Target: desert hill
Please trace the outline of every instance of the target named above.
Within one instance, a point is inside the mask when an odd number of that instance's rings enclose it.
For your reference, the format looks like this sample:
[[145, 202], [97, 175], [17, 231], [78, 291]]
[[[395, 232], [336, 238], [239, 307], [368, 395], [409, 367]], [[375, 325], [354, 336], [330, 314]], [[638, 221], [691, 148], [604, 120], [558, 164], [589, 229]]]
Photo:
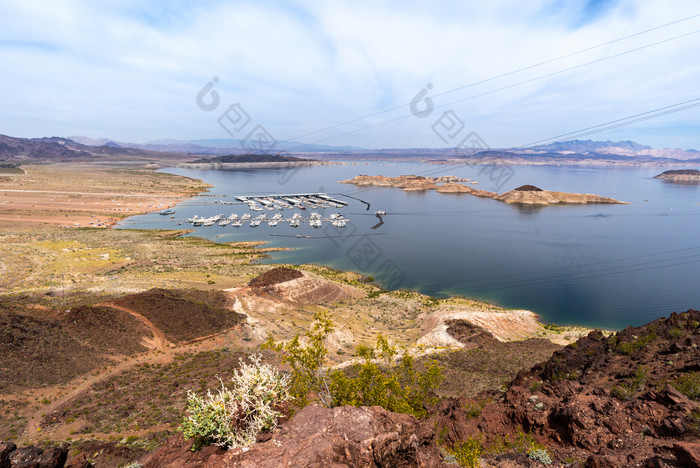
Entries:
[[176, 161], [186, 159], [186, 155], [175, 153], [152, 151], [135, 148], [121, 147], [120, 145], [107, 143], [100, 146], [88, 146], [66, 138], [58, 137], [32, 138], [22, 138], [0, 135], [0, 160], [25, 163], [36, 162], [77, 162], [82, 163], [109, 160], [116, 160], [124, 162], [139, 162], [171, 160]]
[[[698, 435], [700, 353], [698, 349], [700, 312], [690, 310], [637, 328], [631, 327], [608, 337], [596, 331], [552, 355], [550, 359], [518, 374], [503, 393], [497, 390], [485, 392], [477, 399], [445, 399], [431, 410], [431, 417], [425, 420], [388, 412], [378, 407], [342, 407], [327, 409], [317, 405], [308, 406], [281, 426], [268, 441], [260, 441], [249, 450], [234, 449], [227, 452], [215, 449], [200, 453], [192, 453], [187, 442], [178, 435], [145, 459], [145, 467], [175, 467], [206, 463], [209, 467], [350, 466], [382, 467], [387, 466], [424, 467], [443, 466], [451, 460], [440, 447], [459, 446], [465, 461], [468, 454], [488, 466], [504, 467], [567, 466], [606, 467], [637, 466], [700, 467], [700, 447]], [[486, 347], [488, 337], [471, 328], [470, 335]]]

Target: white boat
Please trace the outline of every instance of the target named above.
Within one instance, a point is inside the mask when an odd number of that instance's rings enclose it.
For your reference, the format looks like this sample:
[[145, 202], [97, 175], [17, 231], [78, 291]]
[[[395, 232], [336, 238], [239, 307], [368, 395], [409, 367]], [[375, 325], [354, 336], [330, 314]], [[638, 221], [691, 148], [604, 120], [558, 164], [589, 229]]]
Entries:
[[239, 219], [231, 223], [231, 226], [235, 227], [239, 227], [243, 224], [243, 220], [241, 219]]
[[230, 219], [228, 220], [233, 221], [237, 219], [238, 217], [239, 216], [235, 213], [231, 214], [227, 219]]
[[220, 226], [225, 226], [231, 223], [231, 220], [229, 219], [224, 219], [217, 224]]
[[250, 219], [252, 214], [246, 213], [242, 215], [241, 219], [242, 221], [246, 221]]
[[279, 222], [279, 220], [273, 218], [268, 221], [268, 225], [271, 226], [277, 226]]

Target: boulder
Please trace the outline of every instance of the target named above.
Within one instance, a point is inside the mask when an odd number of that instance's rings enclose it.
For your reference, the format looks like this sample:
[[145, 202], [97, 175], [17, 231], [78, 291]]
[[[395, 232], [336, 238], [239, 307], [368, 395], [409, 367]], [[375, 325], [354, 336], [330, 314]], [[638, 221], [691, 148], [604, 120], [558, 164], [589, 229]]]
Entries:
[[223, 453], [219, 450], [208, 454], [190, 452], [188, 443], [174, 438], [150, 456], [144, 463], [145, 468], [166, 468], [204, 466], [210, 468], [270, 468], [283, 466], [316, 467], [340, 466], [369, 468], [390, 467], [432, 467], [441, 465], [442, 457], [434, 441], [434, 434], [420, 426], [413, 416], [390, 412], [380, 407], [356, 407], [346, 406], [329, 409], [318, 405], [310, 405], [302, 410], [278, 429], [269, 440], [255, 444], [248, 449], [235, 448]]
[[68, 448], [58, 447], [51, 448], [44, 450], [34, 446], [30, 446], [16, 449], [10, 453], [9, 459], [11, 468], [64, 468], [68, 453]]
[[687, 468], [700, 468], [700, 443], [680, 442], [676, 442], [673, 446], [673, 450], [676, 456], [677, 460]]

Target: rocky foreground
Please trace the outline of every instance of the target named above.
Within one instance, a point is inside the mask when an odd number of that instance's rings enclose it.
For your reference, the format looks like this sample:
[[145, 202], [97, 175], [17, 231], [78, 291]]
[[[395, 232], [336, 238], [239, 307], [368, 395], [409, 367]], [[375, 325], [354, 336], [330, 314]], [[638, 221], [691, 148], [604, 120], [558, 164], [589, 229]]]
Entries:
[[467, 194], [480, 197], [489, 198], [510, 204], [525, 205], [538, 205], [542, 206], [566, 204], [626, 204], [624, 202], [608, 197], [591, 194], [585, 194], [549, 191], [530, 185], [524, 185], [508, 192], [501, 194], [494, 192], [477, 189], [461, 182], [476, 183], [470, 180], [453, 176], [427, 177], [411, 175], [405, 175], [394, 177], [359, 175], [352, 179], [345, 180], [340, 182], [363, 186], [397, 187], [407, 191], [416, 191], [435, 190], [441, 193], [448, 193]]
[[[378, 407], [346, 407], [326, 408], [312, 404], [284, 422], [273, 433], [261, 435], [257, 443], [247, 450], [233, 449], [228, 451], [212, 446], [193, 453], [189, 442], [176, 435], [139, 461], [146, 467], [276, 467], [280, 466], [419, 467], [456, 466], [450, 450], [460, 446], [481, 461], [479, 466], [514, 467], [534, 467], [546, 464], [557, 467], [700, 467], [700, 311], [690, 310], [640, 327], [630, 327], [609, 337], [597, 330], [556, 352], [549, 360], [521, 372], [502, 390], [485, 391], [476, 399], [446, 398], [429, 410], [429, 417], [420, 420], [408, 415], [393, 413]], [[66, 449], [17, 448], [11, 443], [0, 444], [0, 467], [91, 467], [85, 457], [66, 460]], [[454, 339], [489, 346], [483, 333], [455, 333]], [[532, 451], [533, 443], [542, 448], [540, 452]]]
[[686, 169], [684, 170], [668, 170], [654, 177], [655, 178], [677, 183], [690, 184], [700, 184], [700, 170], [692, 169]]

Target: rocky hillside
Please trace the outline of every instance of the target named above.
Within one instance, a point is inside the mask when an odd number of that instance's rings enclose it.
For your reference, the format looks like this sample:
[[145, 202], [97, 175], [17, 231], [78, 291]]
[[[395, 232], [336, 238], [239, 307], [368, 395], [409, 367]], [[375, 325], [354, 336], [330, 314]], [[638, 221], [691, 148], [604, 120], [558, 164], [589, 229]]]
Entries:
[[0, 160], [12, 162], [87, 162], [108, 159], [112, 160], [116, 159], [126, 161], [147, 159], [145, 160], [184, 159], [185, 155], [130, 148], [123, 148], [115, 145], [89, 146], [81, 144], [66, 138], [56, 137], [34, 138], [17, 138], [4, 135], [0, 135]]
[[379, 409], [345, 407], [326, 409], [313, 404], [281, 425], [280, 429], [247, 451], [211, 449], [198, 453], [189, 452], [189, 444], [178, 435], [143, 461], [148, 467], [203, 466], [220, 467], [287, 466], [420, 467], [443, 466], [471, 455], [482, 460], [482, 466], [515, 467], [535, 467], [552, 460], [550, 466], [623, 467], [700, 467], [700, 403], [700, 350], [700, 311], [691, 310], [641, 327], [629, 328], [608, 337], [597, 331], [554, 353], [550, 359], [528, 370], [521, 371], [504, 392], [486, 391], [477, 400], [445, 398], [425, 421]]
[[476, 437], [496, 466], [532, 466], [525, 456], [498, 455], [498, 448], [506, 445], [505, 440], [516, 441], [519, 432], [529, 434], [549, 450], [554, 460], [582, 463], [594, 467], [649, 466], [678, 467], [700, 467], [700, 373], [700, 311], [690, 310], [640, 327], [627, 329], [608, 337], [596, 331], [557, 352], [547, 361], [519, 374], [498, 401], [485, 405], [476, 417], [471, 410], [474, 403], [464, 400], [444, 400], [431, 423], [443, 430], [443, 436], [450, 444]]

